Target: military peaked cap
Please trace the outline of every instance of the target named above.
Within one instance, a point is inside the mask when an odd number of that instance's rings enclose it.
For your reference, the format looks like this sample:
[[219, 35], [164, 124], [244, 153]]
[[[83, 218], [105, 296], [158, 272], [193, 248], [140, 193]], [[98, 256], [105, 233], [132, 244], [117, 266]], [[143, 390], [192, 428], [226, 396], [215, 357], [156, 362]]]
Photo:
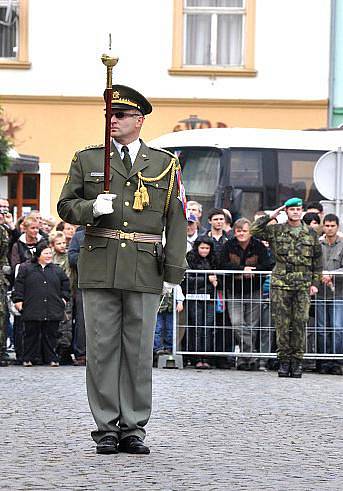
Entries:
[[[112, 86], [113, 91], [112, 98], [112, 109], [120, 109], [125, 110], [132, 109], [136, 109], [144, 115], [152, 113], [152, 107], [150, 103], [144, 96], [134, 89], [127, 86], [117, 84]], [[105, 99], [105, 92], [104, 97]]]
[[289, 199], [284, 203], [285, 208], [286, 207], [298, 207], [303, 206], [303, 202], [302, 199], [294, 197]]

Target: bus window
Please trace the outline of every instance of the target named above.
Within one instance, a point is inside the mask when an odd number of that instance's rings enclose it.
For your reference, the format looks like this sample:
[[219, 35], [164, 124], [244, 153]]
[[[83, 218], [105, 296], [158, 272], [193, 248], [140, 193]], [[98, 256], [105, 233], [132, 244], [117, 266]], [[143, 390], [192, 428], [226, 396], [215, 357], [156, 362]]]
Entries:
[[243, 191], [242, 196], [242, 200], [239, 214], [243, 217], [247, 218], [252, 221], [254, 220], [254, 217], [257, 211], [260, 211], [262, 208], [262, 192], [255, 192]]
[[281, 203], [291, 197], [295, 196], [307, 201], [317, 201], [325, 198], [317, 190], [313, 181], [313, 175], [315, 164], [323, 152], [277, 150], [278, 158], [279, 184], [279, 194]]
[[258, 187], [263, 186], [262, 163], [262, 151], [254, 150], [238, 150], [232, 149], [231, 152], [230, 181], [230, 186], [243, 187]]

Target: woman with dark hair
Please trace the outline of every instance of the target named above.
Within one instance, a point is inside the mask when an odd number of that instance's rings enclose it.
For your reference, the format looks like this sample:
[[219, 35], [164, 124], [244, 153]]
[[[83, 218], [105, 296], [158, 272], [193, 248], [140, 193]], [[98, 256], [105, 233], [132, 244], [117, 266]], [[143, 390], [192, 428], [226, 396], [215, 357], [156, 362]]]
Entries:
[[18, 311], [20, 311], [25, 324], [24, 335], [24, 345], [23, 366], [30, 366], [34, 363], [42, 362], [54, 366], [58, 366], [58, 358], [56, 352], [57, 335], [59, 322], [63, 319], [65, 306], [70, 296], [70, 287], [68, 277], [58, 265], [52, 263], [52, 250], [45, 241], [37, 245], [33, 258], [28, 262], [21, 264], [14, 285], [13, 300]]
[[322, 234], [321, 222], [319, 214], [314, 212], [308, 212], [303, 215], [302, 220], [310, 227], [314, 229], [319, 236]]
[[[194, 272], [188, 274], [183, 284], [186, 294], [202, 295], [199, 299], [188, 300], [186, 318], [187, 329], [185, 342], [187, 346], [187, 351], [207, 352], [212, 351], [213, 347], [215, 316], [215, 302], [217, 282], [217, 276], [213, 273], [202, 273]], [[213, 239], [204, 235], [197, 238], [194, 243], [192, 250], [188, 252], [186, 257], [189, 269], [196, 270], [216, 270], [216, 259]], [[201, 358], [196, 361], [196, 368], [210, 368], [207, 358]]]

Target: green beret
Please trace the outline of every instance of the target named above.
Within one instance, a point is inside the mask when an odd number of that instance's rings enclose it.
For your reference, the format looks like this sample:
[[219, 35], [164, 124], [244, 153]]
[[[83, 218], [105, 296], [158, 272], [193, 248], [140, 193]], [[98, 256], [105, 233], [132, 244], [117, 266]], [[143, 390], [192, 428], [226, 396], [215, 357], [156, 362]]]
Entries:
[[303, 206], [303, 202], [302, 199], [294, 197], [295, 198], [291, 198], [286, 201], [285, 200], [284, 206], [287, 207], [298, 207]]

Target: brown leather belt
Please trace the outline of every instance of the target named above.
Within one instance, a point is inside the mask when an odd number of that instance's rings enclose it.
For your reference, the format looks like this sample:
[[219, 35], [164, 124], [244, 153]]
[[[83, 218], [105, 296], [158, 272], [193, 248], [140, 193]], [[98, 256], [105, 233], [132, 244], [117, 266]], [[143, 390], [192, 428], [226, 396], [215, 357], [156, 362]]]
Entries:
[[119, 230], [89, 226], [86, 226], [86, 235], [91, 236], [102, 237], [114, 239], [119, 240], [131, 240], [135, 242], [154, 243], [161, 243], [163, 238], [159, 235], [140, 233], [136, 232], [130, 233]]

